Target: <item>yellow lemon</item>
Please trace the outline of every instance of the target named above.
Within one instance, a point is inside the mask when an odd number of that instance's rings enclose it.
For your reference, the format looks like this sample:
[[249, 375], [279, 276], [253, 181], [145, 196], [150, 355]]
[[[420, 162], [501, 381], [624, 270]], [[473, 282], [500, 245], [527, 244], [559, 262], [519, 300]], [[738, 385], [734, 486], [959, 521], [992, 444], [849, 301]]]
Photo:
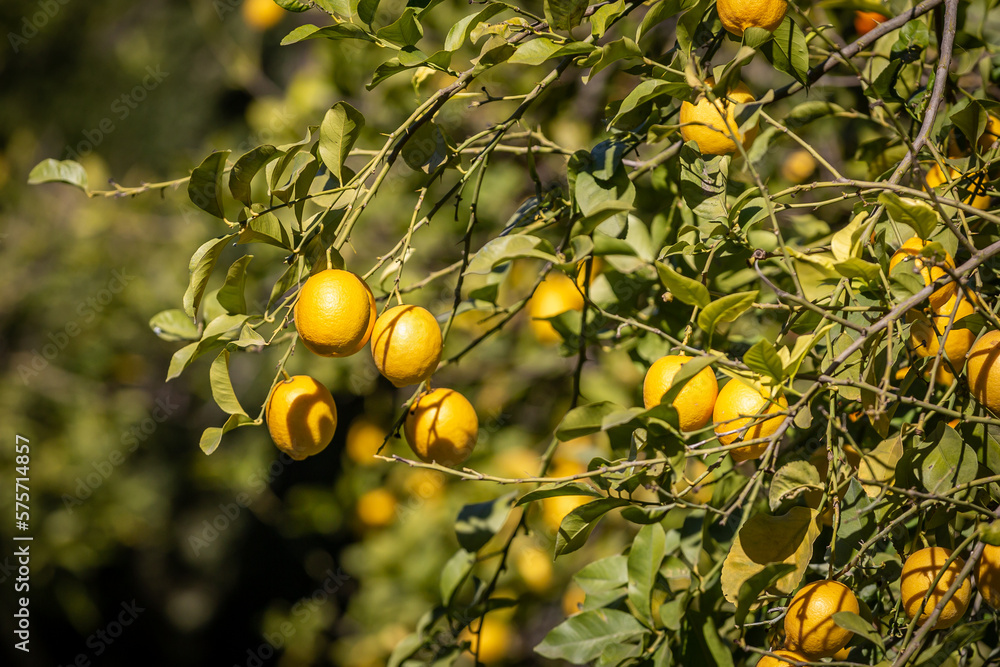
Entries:
[[554, 317], [568, 311], [582, 311], [584, 304], [584, 299], [575, 282], [564, 274], [557, 271], [551, 271], [538, 286], [531, 298], [528, 305], [531, 327], [537, 339], [544, 343], [556, 343], [562, 340], [561, 336], [547, 319]]
[[815, 158], [806, 149], [799, 149], [789, 154], [783, 162], [780, 170], [783, 178], [793, 184], [800, 184], [804, 182], [815, 172], [817, 165]]
[[788, 5], [787, 0], [717, 0], [717, 9], [719, 17], [725, 29], [735, 35], [741, 37], [747, 28], [756, 27], [772, 32], [780, 25], [786, 14]]
[[853, 636], [853, 632], [840, 627], [834, 621], [832, 617], [836, 612], [847, 611], [857, 614], [860, 610], [856, 597], [849, 587], [835, 581], [818, 581], [806, 585], [797, 592], [789, 605], [784, 621], [787, 648], [796, 650], [812, 660], [831, 656], [847, 645]]
[[274, 0], [244, 0], [241, 7], [241, 13], [245, 22], [247, 25], [260, 31], [266, 30], [276, 25], [285, 14], [285, 10], [275, 3]]
[[572, 616], [580, 612], [586, 597], [584, 590], [577, 583], [570, 583], [565, 592], [562, 599], [562, 609], [566, 617]]
[[366, 283], [354, 274], [344, 270], [328, 269], [311, 276], [302, 287], [294, 309], [295, 325], [301, 339], [307, 348], [321, 356], [342, 357], [351, 355], [359, 351], [368, 341], [375, 323], [376, 310], [374, 298]]
[[981, 151], [985, 152], [991, 149], [1000, 136], [1000, 118], [991, 114], [987, 117], [987, 123], [983, 133], [979, 138], [977, 143]]
[[[718, 384], [714, 373], [710, 367], [706, 367], [689, 380], [673, 400], [671, 405], [677, 410], [679, 426], [682, 431], [693, 431], [701, 428], [710, 421], [718, 393]], [[667, 355], [655, 361], [648, 370], [643, 383], [643, 398], [646, 409], [659, 405], [663, 397], [670, 388], [674, 377], [683, 365], [693, 358], [680, 355]]]
[[1000, 330], [992, 330], [983, 335], [972, 347], [968, 354], [967, 371], [969, 386], [973, 397], [981, 404], [996, 414], [1000, 414], [1000, 365], [998, 361], [1000, 357]]
[[[681, 134], [684, 140], [696, 142], [699, 151], [704, 154], [719, 155], [733, 153], [738, 149], [732, 137], [737, 137], [746, 149], [751, 145], [757, 134], [757, 126], [752, 127], [745, 134], [741, 133], [735, 116], [736, 106], [756, 100], [748, 88], [741, 82], [723, 98], [719, 97], [712, 101], [703, 93], [698, 96], [694, 104], [684, 100], [681, 106], [679, 116], [681, 127]], [[705, 82], [708, 87], [714, 86], [714, 79], [710, 78]]]
[[463, 395], [452, 389], [439, 388], [422, 394], [411, 407], [404, 424], [404, 433], [411, 448], [418, 457], [427, 462], [435, 461], [444, 466], [458, 466], [471, 455], [478, 437], [478, 419], [474, 408]]
[[353, 461], [362, 465], [372, 465], [378, 461], [373, 456], [386, 440], [387, 432], [382, 426], [365, 417], [360, 417], [352, 421], [347, 433], [345, 447], [348, 457]]
[[[921, 252], [928, 243], [917, 237], [911, 237], [891, 256], [889, 266], [890, 272], [901, 262], [912, 263], [912, 269], [919, 272], [925, 284], [929, 285], [947, 273], [938, 266], [933, 266], [934, 260], [922, 257]], [[931, 294], [930, 301], [932, 309], [939, 310], [957, 293], [958, 287], [955, 282], [949, 282]], [[949, 253], [945, 252], [943, 257], [939, 259], [940, 263], [954, 269], [954, 261]]]
[[[787, 409], [787, 401], [782, 394], [769, 403], [768, 398], [758, 390], [737, 379], [732, 379], [721, 390], [716, 401], [714, 411], [715, 432], [723, 446], [737, 442], [769, 437], [780, 427], [786, 417], [779, 416], [769, 419], [763, 420], [757, 415], [769, 414]], [[740, 462], [761, 457], [769, 446], [767, 441], [728, 450], [734, 461]]]
[[[965, 564], [961, 558], [955, 558], [945, 570], [945, 564], [952, 551], [939, 547], [929, 547], [914, 552], [903, 565], [900, 584], [900, 590], [904, 611], [910, 619], [917, 615], [924, 597], [941, 571], [946, 570], [931, 593], [920, 617], [920, 624], [926, 622], [947, 591], [957, 579]], [[942, 610], [934, 629], [941, 629], [950, 627], [960, 620], [967, 608], [971, 597], [971, 585], [967, 578]]]
[[371, 337], [371, 348], [374, 361], [379, 371], [397, 387], [418, 384], [431, 376], [437, 367], [442, 352], [442, 337], [440, 328], [434, 316], [424, 308], [411, 305], [402, 305], [388, 309], [376, 320]]
[[[986, 194], [986, 174], [971, 174], [968, 179], [963, 179], [963, 176], [955, 167], [948, 166], [949, 179], [953, 182], [965, 180], [949, 192], [949, 196], [957, 198], [962, 194], [959, 188], [967, 190], [972, 193], [962, 199], [963, 202], [981, 210], [988, 210], [991, 202], [991, 197]], [[928, 172], [926, 178], [928, 187], [936, 188], [948, 182], [939, 164], [935, 163]]]
[[310, 376], [298, 375], [276, 385], [268, 399], [265, 416], [271, 438], [279, 449], [295, 460], [302, 460], [325, 449], [333, 437], [337, 423], [337, 410], [333, 397], [327, 388]]
[[550, 588], [553, 578], [553, 560], [549, 553], [535, 546], [527, 546], [516, 552], [514, 556], [514, 563], [517, 573], [528, 589], [536, 593], [543, 593]]
[[388, 526], [395, 519], [397, 502], [395, 496], [386, 489], [376, 488], [363, 493], [358, 500], [356, 509], [357, 515], [362, 524], [368, 527], [377, 528]]
[[[909, 347], [918, 355], [924, 357], [936, 357], [941, 349], [940, 338], [946, 330], [951, 319], [951, 308], [946, 304], [945, 308], [932, 320], [922, 313], [910, 311], [907, 315], [907, 319], [912, 322], [910, 330]], [[944, 341], [943, 356], [938, 366], [936, 381], [942, 384], [950, 384], [954, 378], [953, 374], [961, 371], [965, 364], [965, 358], [977, 335], [970, 330], [953, 327]], [[960, 297], [954, 318], [955, 322], [975, 312], [974, 308], [968, 300]], [[949, 304], [955, 304], [953, 299]]]
[[488, 615], [482, 619], [474, 620], [470, 627], [465, 628], [460, 635], [460, 639], [471, 642], [468, 652], [476, 656], [479, 662], [486, 665], [498, 663], [505, 659], [511, 651], [512, 646], [516, 644], [516, 635], [507, 621]]
[[984, 600], [995, 609], [1000, 609], [1000, 546], [985, 545], [983, 553], [977, 566], [976, 585]]
[[755, 667], [795, 667], [795, 663], [788, 662], [780, 658], [786, 658], [798, 662], [809, 662], [809, 659], [801, 654], [792, 651], [784, 650], [779, 650], [774, 652], [775, 655], [781, 657], [777, 658], [769, 655], [761, 658]]

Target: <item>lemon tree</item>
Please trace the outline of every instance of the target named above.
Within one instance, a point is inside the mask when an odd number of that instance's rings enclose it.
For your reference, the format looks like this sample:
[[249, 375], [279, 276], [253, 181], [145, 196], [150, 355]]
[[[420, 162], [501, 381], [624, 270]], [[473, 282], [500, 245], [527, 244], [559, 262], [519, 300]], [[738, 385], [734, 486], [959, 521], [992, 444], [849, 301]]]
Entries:
[[[996, 209], [1000, 10], [989, 0], [734, 2], [700, 0], [393, 3], [278, 0], [296, 20], [282, 47], [335, 65], [341, 98], [297, 128], [298, 139], [216, 151], [175, 180], [95, 190], [78, 162], [46, 159], [31, 172], [32, 183], [65, 182], [96, 198], [184, 190], [205, 231], [186, 268], [189, 280], [174, 309], [150, 314], [152, 332], [177, 347], [166, 375], [201, 374], [219, 411], [198, 444], [211, 455], [251, 429], [302, 455], [325, 456], [348, 428], [350, 471], [334, 483], [354, 510], [360, 545], [346, 557], [361, 579], [353, 604], [358, 629], [330, 650], [338, 664], [421, 664], [778, 665], [827, 659], [865, 665], [994, 664], [998, 658], [995, 567], [1000, 497], [1000, 445], [997, 293], [1000, 217]], [[334, 398], [364, 397], [365, 421], [338, 426]]]

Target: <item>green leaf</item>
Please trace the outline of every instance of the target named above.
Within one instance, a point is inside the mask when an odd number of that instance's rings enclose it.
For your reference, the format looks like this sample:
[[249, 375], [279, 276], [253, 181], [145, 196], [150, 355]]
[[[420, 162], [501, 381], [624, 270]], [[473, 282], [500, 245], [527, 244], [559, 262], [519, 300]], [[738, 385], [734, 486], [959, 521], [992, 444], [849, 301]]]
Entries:
[[270, 212], [251, 217], [239, 234], [238, 244], [259, 243], [264, 243], [287, 250], [292, 250], [288, 231], [274, 214]]
[[247, 314], [247, 306], [244, 293], [246, 280], [246, 267], [252, 259], [254, 255], [246, 255], [236, 260], [229, 268], [224, 284], [217, 294], [218, 303], [231, 314]]
[[325, 115], [320, 128], [320, 136], [319, 151], [321, 159], [331, 173], [342, 183], [344, 163], [365, 125], [364, 116], [350, 105], [345, 102], [337, 102]]
[[653, 627], [654, 623], [651, 596], [661, 564], [665, 555], [665, 533], [661, 524], [651, 524], [643, 527], [633, 540], [628, 557], [628, 597], [640, 618], [645, 621], [648, 627]]
[[235, 342], [238, 347], [243, 348], [254, 346], [263, 346], [267, 344], [267, 341], [254, 329], [248, 324], [244, 324], [241, 330], [239, 337]]
[[282, 39], [281, 46], [294, 44], [307, 39], [323, 38], [334, 40], [354, 39], [372, 42], [377, 42], [376, 38], [361, 27], [352, 23], [342, 23], [321, 28], [310, 24], [297, 27]]
[[275, 3], [284, 9], [291, 12], [298, 13], [304, 12], [311, 8], [308, 4], [296, 0], [274, 0]]
[[569, 30], [581, 24], [589, 0], [544, 0], [544, 13], [550, 27], [554, 30]]
[[225, 346], [226, 342], [219, 340], [219, 336], [204, 337], [200, 340], [189, 344], [176, 351], [172, 356], [168, 369], [166, 380], [168, 381], [177, 377], [195, 360], [206, 353], [214, 351]]
[[407, 143], [403, 145], [401, 152], [403, 159], [410, 168], [416, 171], [425, 171], [429, 173], [435, 170], [453, 156], [455, 148], [450, 138], [442, 127], [438, 124], [431, 121], [425, 123], [418, 128]]
[[933, 232], [939, 221], [938, 215], [931, 206], [923, 202], [908, 198], [904, 199], [891, 192], [884, 192], [879, 195], [878, 201], [884, 205], [889, 216], [894, 222], [911, 227], [921, 239], [927, 240]]
[[859, 615], [855, 613], [847, 611], [842, 611], [833, 613], [831, 618], [839, 627], [843, 628], [863, 637], [877, 646], [884, 651], [885, 649], [882, 637], [878, 632], [874, 631], [871, 623], [865, 620]]
[[877, 280], [881, 270], [879, 265], [856, 257], [852, 257], [846, 260], [837, 263], [833, 266], [837, 272], [844, 277], [852, 279], [856, 278], [868, 283], [873, 283]]
[[466, 274], [488, 274], [499, 264], [516, 258], [531, 257], [553, 262], [557, 261], [552, 246], [548, 241], [541, 238], [529, 235], [512, 235], [495, 238], [489, 241], [478, 251], [469, 263]]
[[255, 175], [268, 163], [280, 155], [281, 151], [270, 145], [263, 145], [255, 148], [241, 156], [236, 162], [230, 173], [229, 182], [229, 188], [232, 196], [249, 208], [252, 204], [251, 182]]
[[625, 588], [628, 583], [628, 569], [627, 558], [624, 554], [607, 557], [591, 562], [578, 571], [573, 579], [585, 592], [589, 596], [596, 595], [603, 592]]
[[596, 489], [591, 485], [584, 482], [555, 482], [557, 483], [546, 484], [526, 494], [517, 500], [515, 506], [521, 506], [533, 502], [547, 498], [561, 496], [588, 496], [598, 498], [605, 497], [602, 493]]
[[416, 11], [411, 7], [406, 7], [399, 19], [377, 31], [376, 36], [379, 38], [400, 46], [413, 46], [423, 37], [423, 27], [416, 18]]
[[685, 11], [690, 9], [698, 4], [697, 0], [662, 0], [652, 5], [643, 17], [641, 25], [637, 33], [636, 42], [646, 35], [650, 30], [663, 21]]
[[974, 450], [965, 443], [962, 438], [955, 430], [941, 424], [927, 439], [919, 442], [905, 452], [904, 457], [907, 461], [907, 467], [911, 468], [928, 493], [934, 494], [943, 492], [953, 487], [973, 481], [978, 474], [978, 461]]
[[476, 552], [486, 544], [504, 524], [514, 503], [515, 493], [509, 493], [493, 500], [464, 506], [460, 511], [455, 526], [456, 535], [462, 548], [470, 552]]
[[[590, 209], [589, 213], [583, 216], [579, 222], [579, 229], [573, 229], [582, 234], [587, 234], [592, 232], [602, 223], [610, 218], [631, 212], [634, 208], [631, 203], [613, 199], [600, 202], [595, 206]], [[625, 254], [635, 254], [634, 251]]]
[[776, 69], [789, 75], [801, 83], [806, 83], [809, 68], [808, 53], [808, 46], [803, 32], [792, 19], [789, 14], [774, 32], [772, 40], [762, 49]]
[[440, 579], [440, 589], [442, 604], [448, 606], [461, 585], [471, 573], [476, 561], [476, 555], [460, 548], [448, 561], [442, 569]]
[[191, 258], [189, 265], [190, 277], [188, 286], [183, 297], [183, 305], [184, 311], [191, 319], [195, 318], [206, 288], [210, 276], [218, 258], [228, 243], [234, 239], [235, 235], [231, 234], [210, 240], [198, 248]]
[[774, 563], [766, 566], [758, 572], [744, 581], [740, 587], [734, 621], [737, 626], [742, 626], [749, 611], [759, 601], [761, 594], [772, 587], [780, 580], [795, 571], [796, 565], [787, 563]]
[[609, 415], [623, 410], [622, 406], [606, 401], [599, 402], [575, 408], [566, 414], [556, 430], [556, 436], [561, 441], [566, 441], [601, 431], [604, 418]]
[[229, 373], [229, 361], [230, 353], [228, 349], [223, 349], [210, 368], [210, 383], [214, 400], [225, 413], [248, 416], [240, 404], [232, 385]]
[[744, 30], [742, 41], [744, 45], [753, 49], [758, 49], [771, 40], [773, 36], [770, 31], [759, 27], [751, 26]]
[[711, 336], [718, 324], [725, 322], [732, 322], [749, 309], [757, 298], [758, 290], [753, 290], [724, 296], [705, 307], [698, 316], [698, 326]]
[[[487, 5], [478, 12], [464, 17], [451, 27], [446, 37], [443, 49], [446, 51], [453, 52], [461, 48], [469, 38], [472, 31], [475, 27], [507, 9], [503, 3], [493, 3]], [[545, 40], [536, 39], [523, 44], [518, 50], [532, 43]]]
[[199, 446], [206, 455], [212, 454], [217, 448], [220, 443], [223, 436], [230, 431], [236, 428], [247, 425], [253, 424], [256, 422], [245, 415], [237, 414], [232, 414], [227, 420], [222, 428], [216, 427], [210, 427], [205, 429], [200, 439]]
[[227, 150], [213, 152], [193, 171], [189, 181], [187, 190], [189, 198], [195, 205], [217, 218], [224, 219], [225, 216], [222, 199], [223, 190], [222, 179], [226, 165], [226, 161], [231, 151]]
[[785, 376], [782, 360], [772, 344], [767, 339], [761, 339], [756, 343], [744, 354], [743, 361], [750, 369], [762, 375], [770, 376], [777, 385], [784, 380]]
[[86, 171], [82, 165], [77, 162], [70, 160], [60, 161], [50, 158], [42, 161], [35, 166], [29, 174], [28, 183], [33, 185], [51, 182], [59, 182], [75, 186], [88, 193], [88, 179]]
[[161, 339], [169, 341], [179, 341], [183, 340], [196, 341], [202, 337], [197, 325], [181, 309], [171, 309], [162, 311], [151, 318], [149, 322], [150, 329]]
[[656, 262], [656, 267], [660, 280], [672, 296], [689, 305], [704, 308], [710, 304], [711, 298], [707, 287], [697, 280], [685, 276], [677, 272], [667, 264]]
[[769, 505], [772, 511], [776, 511], [786, 499], [792, 498], [808, 490], [822, 491], [823, 485], [820, 480], [819, 473], [816, 467], [807, 461], [794, 461], [784, 465], [777, 471], [772, 479], [769, 491]]
[[609, 645], [627, 643], [644, 635], [647, 631], [632, 615], [625, 612], [611, 609], [599, 609], [583, 612], [571, 617], [552, 630], [539, 645], [535, 647], [535, 651], [546, 658], [565, 660], [574, 664], [585, 664], [598, 659]]
[[601, 498], [578, 507], [564, 517], [557, 532], [555, 546], [555, 552], [557, 556], [575, 551], [583, 546], [598, 521], [610, 510], [629, 505], [629, 501], [621, 498]]

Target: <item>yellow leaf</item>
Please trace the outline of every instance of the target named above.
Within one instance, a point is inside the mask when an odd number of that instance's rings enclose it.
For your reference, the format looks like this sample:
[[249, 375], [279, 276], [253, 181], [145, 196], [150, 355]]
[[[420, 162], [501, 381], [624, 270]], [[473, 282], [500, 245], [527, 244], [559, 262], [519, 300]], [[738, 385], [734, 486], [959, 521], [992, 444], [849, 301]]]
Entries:
[[858, 471], [858, 478], [861, 483], [866, 494], [870, 497], [877, 497], [882, 491], [882, 486], [870, 483], [865, 485], [865, 481], [871, 482], [890, 483], [894, 480], [896, 465], [903, 453], [902, 439], [898, 436], [884, 440], [874, 449], [863, 456]]

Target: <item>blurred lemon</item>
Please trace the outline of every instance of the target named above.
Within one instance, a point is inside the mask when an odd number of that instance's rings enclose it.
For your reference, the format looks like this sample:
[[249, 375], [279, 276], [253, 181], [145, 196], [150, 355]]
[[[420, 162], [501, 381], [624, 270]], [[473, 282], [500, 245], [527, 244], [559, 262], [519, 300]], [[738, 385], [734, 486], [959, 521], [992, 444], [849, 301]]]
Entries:
[[780, 172], [783, 178], [793, 184], [800, 184], [804, 182], [815, 172], [817, 165], [815, 158], [805, 149], [799, 149], [789, 154], [782, 163]]
[[859, 36], [863, 36], [875, 28], [888, 18], [879, 12], [855, 10], [854, 27]]
[[435, 499], [441, 496], [445, 485], [445, 475], [438, 471], [420, 468], [416, 468], [403, 480], [403, 487], [406, 492], [411, 495], [426, 500], [430, 500]]
[[977, 143], [981, 151], [988, 151], [1000, 136], [1000, 118], [991, 114], [987, 117], [987, 124], [983, 134], [980, 137]]
[[580, 612], [586, 596], [584, 591], [579, 585], [574, 582], [569, 584], [562, 598], [562, 607], [564, 614], [568, 617]]
[[536, 476], [540, 468], [541, 457], [535, 452], [523, 447], [514, 447], [502, 451], [494, 458], [494, 465], [498, 476], [517, 479]]
[[[493, 664], [501, 661], [508, 656], [516, 640], [516, 635], [509, 623], [505, 620], [501, 620], [494, 615], [488, 615], [480, 621], [477, 619], [471, 623], [472, 630], [468, 627], [464, 629], [460, 635], [461, 640], [469, 641], [471, 645], [467, 651], [478, 658], [479, 662], [486, 664]], [[472, 629], [479, 630], [473, 633]]]
[[516, 551], [514, 555], [514, 563], [515, 569], [520, 578], [528, 589], [536, 593], [543, 593], [549, 589], [553, 580], [553, 561], [550, 555], [542, 549], [533, 545], [528, 545]]
[[[684, 101], [681, 106], [679, 116], [682, 138], [686, 141], [695, 141], [701, 154], [722, 155], [737, 152], [737, 147], [733, 137], [738, 138], [746, 150], [757, 136], [758, 130], [756, 124], [745, 132], [741, 132], [735, 115], [737, 106], [755, 101], [754, 97], [745, 84], [739, 83], [727, 95], [720, 95], [712, 101], [703, 93], [699, 95], [694, 103]], [[712, 77], [705, 80], [706, 86], [712, 87], [716, 84]]]
[[[992, 199], [986, 193], [986, 175], [982, 173], [978, 174], [972, 173], [965, 181], [949, 192], [949, 196], [957, 198], [961, 193], [959, 187], [971, 193], [961, 201], [980, 210], [988, 210]], [[948, 179], [946, 179], [939, 164], [934, 164], [928, 172], [926, 178], [928, 187], [935, 188], [944, 185], [949, 181], [962, 181], [964, 177], [958, 170], [948, 165]]]
[[259, 31], [264, 31], [278, 24], [286, 12], [272, 0], [244, 0], [241, 8], [241, 12], [244, 20], [247, 25]]
[[363, 416], [353, 420], [349, 428], [346, 438], [346, 453], [351, 460], [362, 465], [372, 465], [379, 461], [373, 457], [385, 440], [388, 433], [383, 427], [367, 417]]
[[568, 311], [581, 311], [585, 302], [575, 282], [561, 272], [551, 271], [537, 287], [528, 305], [528, 311], [531, 318], [530, 325], [537, 339], [543, 343], [556, 343], [561, 341], [562, 337], [546, 318], [554, 317]]
[[376, 488], [366, 492], [358, 499], [356, 511], [359, 520], [365, 527], [376, 528], [384, 527], [392, 523], [395, 517], [397, 501], [394, 495], [386, 489]]

